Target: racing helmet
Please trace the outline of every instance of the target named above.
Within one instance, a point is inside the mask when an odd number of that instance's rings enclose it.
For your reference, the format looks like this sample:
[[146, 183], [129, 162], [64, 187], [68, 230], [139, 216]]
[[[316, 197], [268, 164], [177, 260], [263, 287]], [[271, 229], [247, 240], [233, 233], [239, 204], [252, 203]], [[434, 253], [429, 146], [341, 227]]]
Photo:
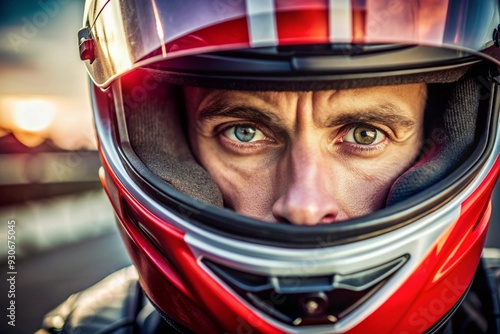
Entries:
[[[167, 0], [90, 0], [86, 2], [83, 27], [78, 33], [80, 53], [91, 79], [91, 94], [102, 167], [100, 176], [117, 218], [117, 224], [139, 276], [140, 284], [153, 305], [170, 324], [187, 331], [210, 333], [366, 333], [374, 329], [384, 333], [412, 333], [438, 330], [457, 309], [469, 289], [481, 256], [491, 211], [491, 194], [500, 170], [498, 124], [498, 66], [500, 62], [499, 3], [495, 1], [309, 0]], [[425, 137], [418, 159], [392, 184], [385, 207], [368, 215], [330, 224], [303, 226], [263, 222], [225, 208], [218, 186], [193, 156], [186, 135], [183, 86], [257, 91], [311, 91], [415, 83], [426, 83], [428, 90]]]

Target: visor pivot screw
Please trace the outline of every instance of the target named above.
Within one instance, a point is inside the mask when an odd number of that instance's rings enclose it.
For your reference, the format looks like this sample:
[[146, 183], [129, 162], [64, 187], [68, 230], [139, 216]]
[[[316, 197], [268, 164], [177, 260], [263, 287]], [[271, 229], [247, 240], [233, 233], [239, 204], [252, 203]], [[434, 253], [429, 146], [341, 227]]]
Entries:
[[316, 316], [324, 313], [328, 306], [328, 297], [322, 292], [310, 294], [302, 300], [302, 308], [305, 313], [309, 316]]
[[493, 40], [494, 44], [496, 47], [500, 47], [500, 23], [493, 31]]
[[91, 65], [95, 58], [95, 54], [94, 41], [90, 36], [90, 30], [88, 27], [84, 27], [78, 31], [78, 40], [79, 44], [80, 58], [82, 61], [89, 60]]
[[305, 307], [308, 313], [310, 314], [314, 314], [317, 310], [319, 308], [319, 304], [314, 300], [308, 300]]

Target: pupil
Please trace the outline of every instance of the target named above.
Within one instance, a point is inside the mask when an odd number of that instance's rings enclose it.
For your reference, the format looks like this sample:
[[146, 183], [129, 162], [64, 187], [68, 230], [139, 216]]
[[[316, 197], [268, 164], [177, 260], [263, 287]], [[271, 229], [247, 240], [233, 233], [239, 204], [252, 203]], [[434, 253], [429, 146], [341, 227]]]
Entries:
[[248, 142], [252, 140], [255, 137], [256, 129], [252, 127], [246, 126], [236, 126], [234, 132], [235, 135], [237, 139], [243, 142]]

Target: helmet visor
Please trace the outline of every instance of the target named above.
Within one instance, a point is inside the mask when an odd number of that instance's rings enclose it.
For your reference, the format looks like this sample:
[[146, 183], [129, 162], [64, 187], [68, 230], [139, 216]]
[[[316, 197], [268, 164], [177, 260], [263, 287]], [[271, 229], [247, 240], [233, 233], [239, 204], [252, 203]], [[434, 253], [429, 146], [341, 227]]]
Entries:
[[108, 86], [113, 79], [137, 67], [163, 59], [171, 59], [190, 54], [258, 47], [319, 44], [393, 44], [435, 46], [458, 50], [457, 57], [463, 57], [462, 52], [481, 53], [486, 57], [492, 59], [494, 31], [499, 21], [498, 3], [492, 0], [476, 2], [454, 0], [406, 2], [393, 0], [377, 1], [353, 0], [329, 1], [325, 0], [305, 1], [242, 1], [208, 2], [193, 0], [186, 0], [158, 2], [153, 0], [124, 0], [103, 2], [96, 0], [88, 6], [84, 25], [89, 28], [87, 37], [93, 40], [93, 60], [87, 62], [88, 71], [96, 84], [101, 87]]

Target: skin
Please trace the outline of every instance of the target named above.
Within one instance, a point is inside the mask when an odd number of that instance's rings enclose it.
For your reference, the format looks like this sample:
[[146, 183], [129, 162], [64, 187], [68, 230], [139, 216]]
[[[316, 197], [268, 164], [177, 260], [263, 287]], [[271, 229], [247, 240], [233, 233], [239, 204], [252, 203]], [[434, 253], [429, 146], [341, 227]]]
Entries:
[[404, 85], [310, 92], [257, 92], [218, 90], [189, 87], [185, 88], [189, 140], [196, 159], [211, 175], [221, 190], [226, 207], [230, 208], [241, 214], [266, 221], [304, 225], [331, 223], [365, 215], [384, 207], [387, 195], [394, 181], [416, 161], [423, 141], [423, 122], [426, 93], [425, 83]]

